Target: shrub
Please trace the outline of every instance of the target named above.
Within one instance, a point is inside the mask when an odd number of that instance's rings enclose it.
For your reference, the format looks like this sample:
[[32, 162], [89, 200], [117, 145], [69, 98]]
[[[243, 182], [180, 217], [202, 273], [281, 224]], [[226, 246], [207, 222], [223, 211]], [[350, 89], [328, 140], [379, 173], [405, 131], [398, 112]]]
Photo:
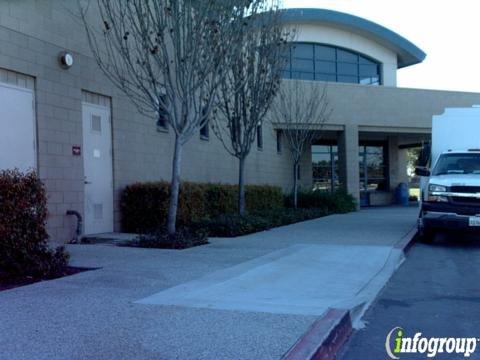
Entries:
[[68, 255], [61, 247], [54, 250], [50, 249], [47, 244], [48, 236], [45, 226], [47, 216], [46, 193], [44, 186], [34, 172], [22, 173], [17, 170], [5, 170], [0, 172], [0, 270], [14, 277], [27, 276], [37, 278], [50, 278], [63, 275], [67, 267]]
[[[302, 190], [298, 192], [298, 208], [303, 208], [307, 209], [312, 208], [321, 208], [330, 213], [345, 213], [353, 211], [356, 209], [356, 203], [354, 197], [343, 190], [338, 190], [334, 192], [321, 191], [317, 190]], [[287, 207], [293, 207], [293, 195], [286, 196], [285, 202]]]
[[237, 186], [233, 185], [219, 184], [205, 184], [205, 197], [206, 207], [208, 210], [204, 217], [214, 217], [218, 216], [222, 214], [229, 214], [237, 212]]
[[[205, 188], [203, 185], [194, 183], [188, 183], [183, 186], [181, 186], [178, 210], [177, 215], [177, 222], [181, 225], [187, 224], [191, 221], [194, 221], [205, 217], [207, 202], [206, 204]], [[169, 197], [163, 205], [165, 206], [165, 216], [162, 220], [166, 222], [168, 211]], [[167, 184], [167, 192], [169, 195], [169, 184]]]
[[249, 215], [241, 216], [237, 214], [229, 214], [225, 215], [221, 215], [216, 218], [203, 220], [195, 224], [198, 228], [204, 229], [207, 232], [209, 236], [218, 237], [233, 237], [252, 233], [265, 230], [271, 228], [272, 226], [265, 218], [259, 215]]
[[[281, 188], [275, 186], [257, 185], [246, 185], [246, 203], [247, 211], [251, 213], [255, 213], [260, 212], [281, 208], [283, 207], [283, 200], [284, 196]], [[235, 191], [235, 196], [237, 194]]]
[[[128, 232], [148, 233], [165, 226], [168, 214], [169, 192], [169, 182], [152, 182], [150, 183], [139, 183], [127, 186], [123, 193], [121, 201], [122, 223], [123, 229]], [[180, 227], [205, 218], [214, 218], [223, 214], [234, 214], [237, 210], [237, 185], [207, 184], [184, 182], [181, 186], [179, 196], [179, 206], [177, 216], [177, 223]], [[283, 194], [281, 188], [272, 186], [246, 185], [246, 192], [247, 210], [252, 213], [262, 212], [271, 209], [281, 208], [283, 204]]]
[[164, 182], [158, 182], [156, 183], [137, 183], [126, 187], [122, 195], [121, 203], [122, 225], [125, 231], [130, 232], [140, 232], [153, 230], [164, 224], [167, 216], [168, 210], [167, 206], [169, 193], [168, 183]]

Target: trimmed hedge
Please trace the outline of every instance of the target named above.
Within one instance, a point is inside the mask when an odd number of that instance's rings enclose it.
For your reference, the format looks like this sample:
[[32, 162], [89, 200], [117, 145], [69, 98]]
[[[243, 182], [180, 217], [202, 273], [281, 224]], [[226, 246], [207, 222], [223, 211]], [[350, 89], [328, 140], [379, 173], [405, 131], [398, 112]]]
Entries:
[[313, 219], [328, 215], [330, 213], [324, 208], [297, 209], [289, 208], [282, 208], [268, 211], [254, 215], [239, 216], [239, 214], [223, 215], [213, 219], [204, 220], [193, 224], [192, 227], [200, 229], [208, 233], [209, 236], [216, 237], [234, 237], [253, 233], [270, 229], [276, 227]]
[[[298, 192], [298, 208], [310, 209], [313, 208], [323, 208], [329, 213], [345, 213], [355, 211], [356, 207], [356, 202], [353, 196], [342, 190], [338, 190], [334, 192], [330, 192], [315, 190], [302, 190]], [[291, 195], [286, 197], [285, 204], [288, 207], [293, 207], [293, 195]]]
[[53, 250], [49, 248], [47, 243], [48, 237], [45, 227], [47, 216], [47, 210], [46, 191], [42, 183], [34, 172], [22, 173], [17, 170], [0, 171], [0, 271], [14, 277], [29, 277], [41, 279], [64, 275], [67, 269], [68, 255], [62, 247]]
[[[168, 213], [169, 193], [169, 182], [137, 183], [126, 187], [122, 195], [121, 205], [123, 231], [138, 233], [148, 233], [163, 227], [166, 223]], [[224, 214], [234, 214], [237, 210], [237, 197], [238, 189], [237, 185], [217, 184], [207, 184], [187, 182], [183, 182], [180, 187], [177, 223], [180, 227], [205, 218], [214, 218]], [[283, 207], [284, 200], [281, 188], [267, 185], [246, 185], [246, 203], [248, 212], [255, 213]]]

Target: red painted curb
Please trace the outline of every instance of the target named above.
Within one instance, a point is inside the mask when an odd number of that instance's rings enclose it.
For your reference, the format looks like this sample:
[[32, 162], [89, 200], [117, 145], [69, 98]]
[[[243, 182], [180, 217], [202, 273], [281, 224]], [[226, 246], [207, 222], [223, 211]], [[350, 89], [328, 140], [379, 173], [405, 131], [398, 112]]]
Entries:
[[282, 358], [284, 360], [329, 360], [334, 359], [337, 352], [348, 338], [352, 331], [352, 325], [349, 311], [342, 309], [328, 309], [321, 318], [314, 322], [307, 332], [296, 342]]
[[417, 228], [416, 226], [411, 230], [401, 239], [394, 245], [394, 248], [402, 250], [405, 254], [408, 252], [413, 245], [415, 241], [415, 237], [417, 233]]

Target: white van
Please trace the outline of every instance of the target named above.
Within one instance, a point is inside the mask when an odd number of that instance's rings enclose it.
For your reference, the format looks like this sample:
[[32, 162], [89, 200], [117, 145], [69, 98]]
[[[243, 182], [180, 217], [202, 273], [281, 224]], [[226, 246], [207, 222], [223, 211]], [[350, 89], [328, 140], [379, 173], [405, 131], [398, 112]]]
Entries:
[[418, 223], [420, 236], [425, 241], [432, 241], [437, 231], [454, 230], [467, 230], [480, 231], [480, 106], [470, 108], [447, 108], [442, 115], [434, 116], [432, 121], [431, 168], [425, 167], [417, 167], [416, 174], [422, 176], [420, 203], [421, 209]]

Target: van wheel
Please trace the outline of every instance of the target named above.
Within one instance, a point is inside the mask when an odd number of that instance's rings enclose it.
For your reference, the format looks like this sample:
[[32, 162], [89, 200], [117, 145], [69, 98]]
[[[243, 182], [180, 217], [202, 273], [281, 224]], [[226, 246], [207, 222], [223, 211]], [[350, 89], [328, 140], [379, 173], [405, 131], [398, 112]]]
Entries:
[[431, 229], [420, 228], [418, 233], [420, 241], [424, 243], [429, 244], [433, 243], [435, 239], [436, 233]]

